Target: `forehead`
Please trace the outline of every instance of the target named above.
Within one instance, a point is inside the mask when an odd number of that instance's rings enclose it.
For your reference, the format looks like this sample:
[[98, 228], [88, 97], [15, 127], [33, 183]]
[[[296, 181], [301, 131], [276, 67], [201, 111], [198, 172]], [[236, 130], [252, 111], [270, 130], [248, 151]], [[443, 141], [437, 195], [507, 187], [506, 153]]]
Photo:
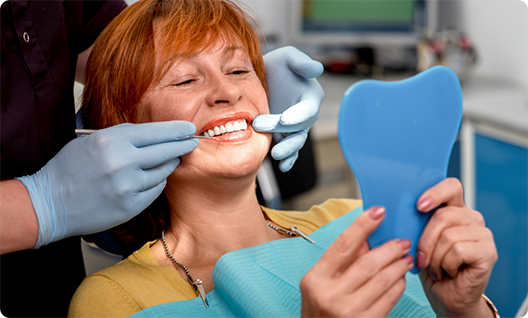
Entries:
[[209, 54], [222, 55], [218, 58], [248, 58], [248, 53], [245, 47], [238, 41], [238, 43], [231, 43], [222, 38], [216, 40], [209, 45], [204, 47], [199, 50], [191, 51], [186, 50], [185, 48], [180, 51], [176, 52], [171, 58], [177, 61], [181, 61], [185, 59], [190, 58], [196, 57], [203, 54]]
[[156, 19], [153, 24], [154, 38], [154, 47], [156, 58], [156, 66], [157, 74], [162, 76], [167, 71], [175, 64], [204, 52], [219, 52], [232, 57], [238, 57], [249, 58], [249, 50], [243, 43], [239, 36], [231, 30], [225, 30], [220, 33], [211, 31], [206, 34], [203, 38], [197, 39], [188, 39], [184, 41], [171, 39], [166, 36], [167, 34], [159, 19]]

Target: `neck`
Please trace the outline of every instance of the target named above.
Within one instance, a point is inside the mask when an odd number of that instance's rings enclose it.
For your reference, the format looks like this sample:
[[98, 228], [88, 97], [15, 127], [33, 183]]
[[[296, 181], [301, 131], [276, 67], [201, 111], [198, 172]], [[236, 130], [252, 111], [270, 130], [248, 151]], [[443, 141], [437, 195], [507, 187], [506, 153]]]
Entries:
[[[210, 275], [216, 261], [223, 255], [228, 252], [261, 244], [282, 237], [277, 232], [268, 227], [264, 215], [259, 206], [255, 192], [254, 176], [243, 180], [220, 180], [216, 182], [209, 182], [206, 187], [202, 184], [194, 186], [188, 183], [184, 186], [177, 186], [183, 182], [169, 182], [165, 190], [171, 211], [171, 221], [165, 233], [165, 237], [170, 251], [178, 261], [188, 267], [193, 277], [202, 279], [207, 290], [213, 289], [210, 280]], [[172, 264], [159, 242], [152, 249], [159, 263], [163, 265]]]

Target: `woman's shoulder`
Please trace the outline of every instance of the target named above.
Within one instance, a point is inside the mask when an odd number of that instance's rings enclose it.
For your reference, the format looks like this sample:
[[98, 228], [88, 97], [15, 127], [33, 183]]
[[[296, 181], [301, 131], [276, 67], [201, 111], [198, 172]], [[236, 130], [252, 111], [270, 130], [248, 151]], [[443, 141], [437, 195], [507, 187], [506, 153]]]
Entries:
[[171, 266], [160, 266], [156, 261], [149, 247], [155, 242], [150, 242], [121, 262], [92, 274], [85, 278], [75, 293], [70, 304], [69, 316], [106, 316], [125, 317], [148, 307], [173, 301], [190, 299], [194, 297], [181, 277]]
[[110, 277], [101, 273], [102, 271], [86, 277], [76, 291], [70, 303], [68, 317], [101, 317], [105, 316], [120, 317], [125, 317], [141, 310], [140, 306], [129, 296], [125, 288]]
[[263, 210], [272, 221], [283, 227], [288, 228], [292, 226], [295, 226], [308, 235], [320, 227], [337, 218], [361, 206], [362, 206], [362, 201], [353, 199], [329, 199], [321, 204], [312, 206], [308, 211], [281, 211], [269, 209], [262, 207]]

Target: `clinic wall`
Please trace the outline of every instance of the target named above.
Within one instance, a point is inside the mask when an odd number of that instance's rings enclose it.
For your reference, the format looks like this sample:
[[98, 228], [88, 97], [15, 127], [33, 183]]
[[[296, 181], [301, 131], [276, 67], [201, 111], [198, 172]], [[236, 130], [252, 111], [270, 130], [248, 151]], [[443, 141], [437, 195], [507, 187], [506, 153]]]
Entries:
[[[479, 57], [479, 61], [474, 70], [474, 76], [493, 77], [517, 84], [528, 90], [528, 7], [526, 3], [520, 0], [439, 0], [439, 28], [455, 28], [469, 35], [477, 50]], [[291, 10], [292, 0], [239, 0], [256, 12], [257, 16], [265, 35], [271, 39], [269, 45], [273, 47], [287, 45], [292, 43], [291, 30]]]
[[[497, 78], [512, 82], [523, 87], [528, 91], [528, 7], [526, 3], [520, 0], [439, 0], [439, 27], [444, 28], [453, 27], [469, 35], [478, 51], [479, 61], [474, 70], [474, 76], [483, 76]], [[269, 44], [270, 48], [292, 44], [291, 29], [291, 5], [293, 0], [238, 0], [254, 11], [265, 35], [270, 39]], [[129, 4], [137, 0], [124, 0]]]
[[271, 50], [278, 47], [292, 44], [291, 29], [291, 20], [292, 16], [291, 11], [292, 1], [299, 1], [297, 0], [238, 0], [242, 3], [247, 6], [254, 15], [268, 41], [268, 49]]
[[469, 35], [477, 50], [478, 56], [478, 63], [474, 71], [474, 76], [482, 76], [505, 80], [516, 84], [528, 90], [528, 7], [525, 1], [514, 0], [440, 0], [439, 23], [441, 28], [449, 28], [453, 27]]

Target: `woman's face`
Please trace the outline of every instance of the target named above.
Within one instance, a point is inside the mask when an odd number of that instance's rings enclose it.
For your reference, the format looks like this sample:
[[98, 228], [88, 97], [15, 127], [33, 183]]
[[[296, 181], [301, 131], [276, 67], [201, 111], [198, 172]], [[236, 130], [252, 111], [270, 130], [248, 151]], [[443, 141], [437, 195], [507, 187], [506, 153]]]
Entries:
[[222, 141], [211, 139], [200, 139], [198, 148], [182, 158], [181, 163], [173, 174], [183, 178], [212, 176], [222, 178], [240, 177], [256, 172], [269, 148], [271, 135], [258, 133], [253, 130], [250, 125], [256, 116], [269, 113], [266, 93], [249, 60], [241, 44], [233, 46], [225, 44], [220, 38], [211, 48], [175, 63], [158, 84], [151, 87], [143, 97], [138, 107], [137, 122], [148, 122], [178, 120], [191, 121], [197, 127], [196, 135], [213, 134]]

